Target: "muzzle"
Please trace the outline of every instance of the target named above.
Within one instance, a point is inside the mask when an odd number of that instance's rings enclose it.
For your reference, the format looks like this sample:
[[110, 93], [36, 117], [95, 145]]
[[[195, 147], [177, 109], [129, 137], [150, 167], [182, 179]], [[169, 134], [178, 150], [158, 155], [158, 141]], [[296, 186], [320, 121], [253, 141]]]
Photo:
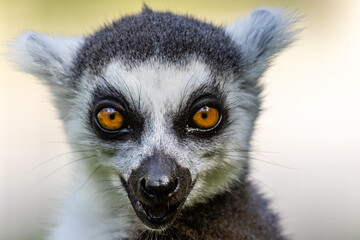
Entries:
[[122, 179], [123, 183], [126, 187], [129, 199], [139, 219], [148, 227], [155, 230], [165, 229], [168, 226], [175, 220], [191, 189], [191, 175], [189, 169], [181, 167], [173, 158], [161, 152], [155, 152], [153, 155], [143, 160], [141, 164], [137, 169], [133, 170], [127, 182]]

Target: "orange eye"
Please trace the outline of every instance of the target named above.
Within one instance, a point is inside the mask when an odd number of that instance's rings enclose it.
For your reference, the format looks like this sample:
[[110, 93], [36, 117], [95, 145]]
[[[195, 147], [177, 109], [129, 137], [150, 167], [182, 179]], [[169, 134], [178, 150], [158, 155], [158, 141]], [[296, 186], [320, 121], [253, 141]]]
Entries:
[[124, 120], [123, 116], [116, 110], [113, 108], [103, 108], [97, 115], [97, 117], [98, 121], [102, 128], [106, 129], [111, 131], [120, 129], [122, 127]]
[[202, 129], [208, 129], [213, 127], [219, 122], [220, 118], [219, 111], [216, 109], [212, 107], [205, 106], [198, 110], [193, 116], [193, 121], [196, 126]]

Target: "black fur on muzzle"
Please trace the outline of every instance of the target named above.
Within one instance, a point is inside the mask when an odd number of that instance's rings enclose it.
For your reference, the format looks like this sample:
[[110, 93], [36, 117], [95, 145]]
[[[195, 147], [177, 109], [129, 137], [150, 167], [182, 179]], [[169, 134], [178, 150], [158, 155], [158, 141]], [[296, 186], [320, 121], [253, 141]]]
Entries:
[[155, 230], [160, 230], [164, 229], [168, 226], [175, 220], [191, 189], [192, 181], [189, 169], [181, 167], [173, 158], [159, 151], [155, 151], [152, 155], [144, 159], [141, 164], [137, 169], [133, 170], [128, 180], [121, 178], [122, 182], [126, 189], [131, 203], [139, 219], [148, 227]]

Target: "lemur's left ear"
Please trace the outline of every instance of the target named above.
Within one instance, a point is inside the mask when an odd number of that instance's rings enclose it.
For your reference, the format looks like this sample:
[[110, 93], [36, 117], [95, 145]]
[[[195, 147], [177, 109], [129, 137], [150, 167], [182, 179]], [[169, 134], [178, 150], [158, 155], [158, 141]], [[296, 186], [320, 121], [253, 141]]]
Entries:
[[244, 63], [243, 68], [244, 78], [251, 80], [256, 80], [264, 73], [274, 56], [293, 42], [295, 36], [298, 31], [292, 29], [297, 21], [296, 17], [285, 9], [269, 8], [256, 8], [249, 16], [239, 19], [230, 25], [226, 27], [225, 31], [238, 45], [243, 55], [243, 59]]
[[31, 74], [46, 81], [50, 86], [64, 88], [68, 84], [70, 84], [70, 69], [72, 65], [72, 62], [77, 50], [83, 41], [82, 37], [74, 38], [69, 38], [57, 36], [51, 36], [44, 34], [40, 34], [33, 32], [25, 32], [16, 39], [10, 44], [11, 50], [11, 60], [23, 71]]

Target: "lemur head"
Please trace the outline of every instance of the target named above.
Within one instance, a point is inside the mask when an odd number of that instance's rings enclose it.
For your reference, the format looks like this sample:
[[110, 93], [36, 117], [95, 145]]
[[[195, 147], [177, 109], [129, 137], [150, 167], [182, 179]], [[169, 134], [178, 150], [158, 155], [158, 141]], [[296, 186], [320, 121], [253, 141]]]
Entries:
[[254, 122], [259, 112], [261, 86], [258, 81], [275, 55], [291, 43], [294, 33], [291, 29], [293, 20], [285, 10], [262, 8], [254, 10], [250, 15], [224, 27], [219, 27], [185, 16], [181, 16], [166, 12], [155, 12], [146, 8], [139, 14], [126, 16], [89, 36], [73, 38], [58, 37], [30, 32], [25, 33], [14, 41], [15, 60], [21, 69], [45, 80], [54, 95], [55, 103], [64, 122], [68, 137], [76, 149], [93, 149], [97, 156], [83, 163], [108, 169], [115, 185], [123, 185], [117, 190], [120, 197], [126, 195], [138, 218], [150, 229], [164, 229], [172, 223], [181, 209], [206, 200], [228, 189], [237, 181], [244, 181], [247, 172], [248, 154]]

